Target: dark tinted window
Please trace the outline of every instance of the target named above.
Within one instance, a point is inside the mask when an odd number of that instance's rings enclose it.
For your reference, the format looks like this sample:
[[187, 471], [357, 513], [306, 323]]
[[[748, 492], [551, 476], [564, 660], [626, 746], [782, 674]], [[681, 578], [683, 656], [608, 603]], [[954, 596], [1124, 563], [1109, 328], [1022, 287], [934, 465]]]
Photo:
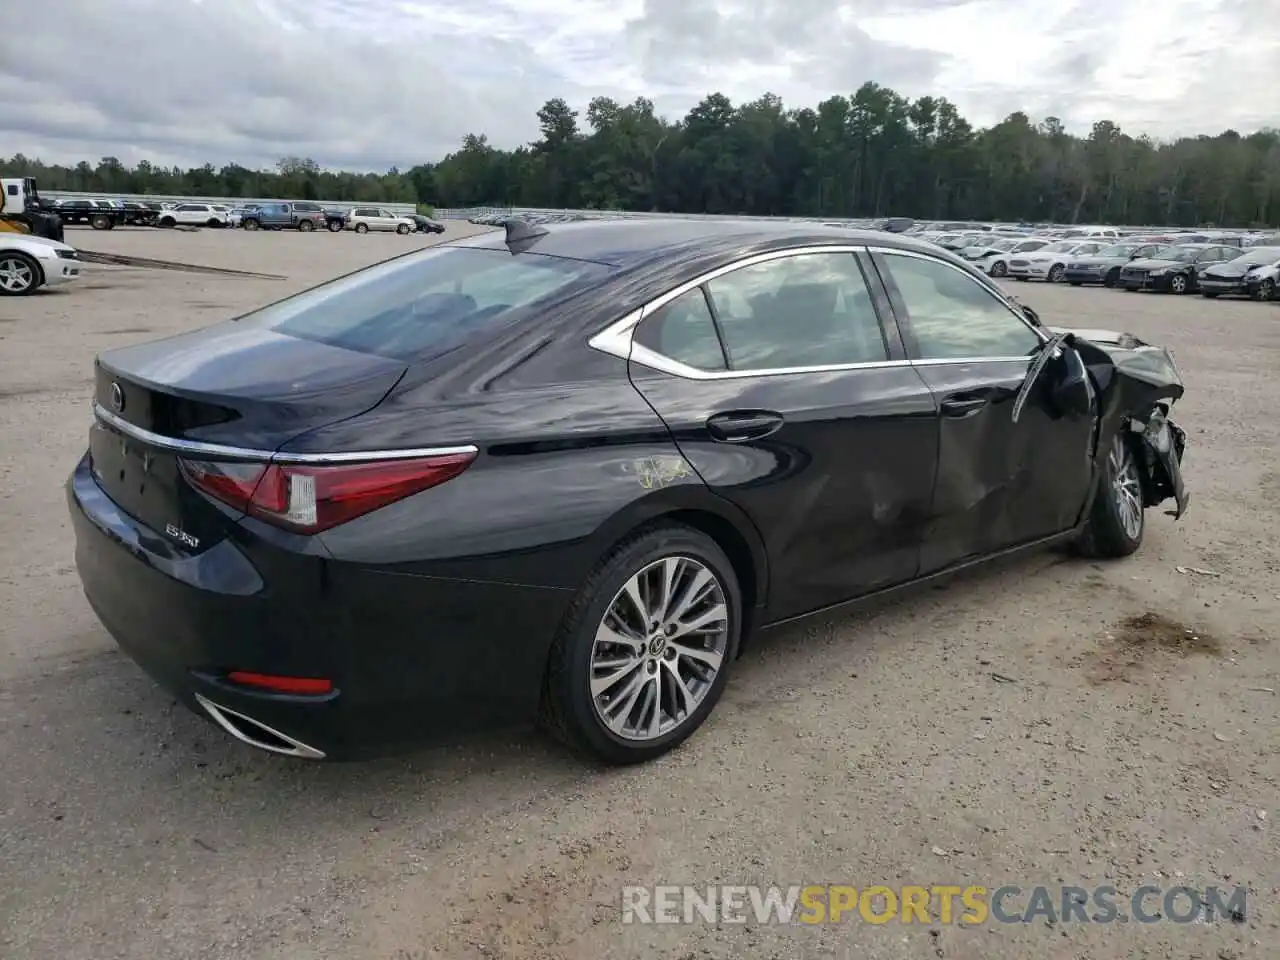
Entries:
[[941, 262], [896, 254], [885, 254], [890, 270], [904, 300], [921, 359], [939, 359], [1019, 357], [1028, 355], [1042, 342], [1028, 325], [975, 278]]
[[245, 316], [239, 321], [268, 327], [280, 333], [353, 350], [407, 360], [425, 359], [441, 354], [483, 330], [512, 317], [519, 309], [572, 292], [607, 276], [611, 269], [603, 265], [526, 253], [515, 257], [505, 251], [440, 248], [386, 262], [314, 288]]
[[636, 332], [635, 343], [676, 361], [701, 370], [713, 371], [726, 369], [725, 357], [705, 295], [700, 287], [673, 300], [645, 319]]
[[320, 210], [320, 208], [317, 204], [300, 202], [294, 204], [294, 209], [303, 212], [315, 212]]
[[851, 253], [797, 255], [739, 269], [708, 282], [707, 288], [716, 313], [732, 370], [761, 370], [885, 361], [888, 356], [878, 319], [857, 261]]

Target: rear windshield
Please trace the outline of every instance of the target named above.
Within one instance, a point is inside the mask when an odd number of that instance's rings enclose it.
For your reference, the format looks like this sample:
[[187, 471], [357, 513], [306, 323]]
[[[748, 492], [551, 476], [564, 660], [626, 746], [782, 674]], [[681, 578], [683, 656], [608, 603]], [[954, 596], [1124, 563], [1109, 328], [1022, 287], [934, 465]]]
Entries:
[[441, 247], [383, 263], [304, 292], [240, 318], [240, 322], [264, 326], [282, 334], [405, 361], [423, 360], [443, 354], [478, 332], [514, 318], [518, 311], [575, 292], [608, 275], [612, 269], [602, 264], [524, 253], [513, 255], [504, 250]]

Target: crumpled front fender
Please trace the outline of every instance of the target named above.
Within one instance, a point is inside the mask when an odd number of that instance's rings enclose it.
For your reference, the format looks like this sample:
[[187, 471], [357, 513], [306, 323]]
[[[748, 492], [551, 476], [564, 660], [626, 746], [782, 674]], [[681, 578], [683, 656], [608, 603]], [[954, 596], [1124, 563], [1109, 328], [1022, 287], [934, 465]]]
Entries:
[[1181, 473], [1181, 463], [1186, 443], [1186, 433], [1168, 417], [1170, 407], [1185, 393], [1185, 385], [1171, 353], [1165, 348], [1147, 344], [1131, 335], [1089, 330], [1074, 334], [1070, 343], [1080, 354], [1097, 388], [1099, 405], [1099, 416], [1095, 468], [1100, 469], [1117, 431], [1128, 430], [1140, 436], [1145, 460], [1144, 491], [1147, 506], [1154, 506], [1172, 497], [1177, 507], [1169, 513], [1178, 518], [1184, 513], [1190, 500]]

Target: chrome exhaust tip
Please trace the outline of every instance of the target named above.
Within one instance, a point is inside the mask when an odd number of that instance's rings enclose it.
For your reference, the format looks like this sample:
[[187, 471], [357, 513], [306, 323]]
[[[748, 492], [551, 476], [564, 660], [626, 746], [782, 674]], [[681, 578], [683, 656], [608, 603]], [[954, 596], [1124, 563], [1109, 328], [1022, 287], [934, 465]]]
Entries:
[[197, 692], [195, 698], [202, 708], [226, 731], [240, 741], [261, 750], [292, 757], [315, 760], [324, 759], [325, 753], [244, 714], [214, 703]]

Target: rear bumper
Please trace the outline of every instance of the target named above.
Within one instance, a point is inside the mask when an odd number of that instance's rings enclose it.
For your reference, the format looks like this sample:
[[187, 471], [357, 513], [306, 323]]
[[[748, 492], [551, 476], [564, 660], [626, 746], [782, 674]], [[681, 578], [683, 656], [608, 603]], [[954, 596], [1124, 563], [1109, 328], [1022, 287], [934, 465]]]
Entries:
[[[535, 716], [550, 642], [572, 594], [564, 590], [401, 575], [284, 551], [258, 542], [242, 530], [202, 552], [187, 554], [119, 509], [93, 480], [86, 456], [76, 468], [66, 486], [76, 542], [75, 561], [88, 603], [124, 652], [190, 708], [228, 729], [199, 699], [249, 718], [332, 759], [357, 759], [455, 739], [466, 731], [523, 723]], [[228, 670], [331, 679], [334, 691], [321, 696], [285, 695], [247, 688], [225, 679]]]

